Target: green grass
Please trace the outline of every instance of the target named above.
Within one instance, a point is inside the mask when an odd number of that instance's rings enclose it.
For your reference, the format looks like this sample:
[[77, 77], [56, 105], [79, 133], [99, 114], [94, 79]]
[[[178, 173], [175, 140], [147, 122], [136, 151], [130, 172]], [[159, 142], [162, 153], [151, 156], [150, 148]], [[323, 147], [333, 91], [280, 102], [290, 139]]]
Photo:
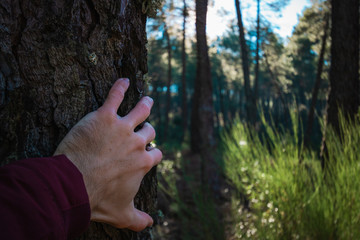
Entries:
[[[267, 123], [263, 120], [265, 131], [262, 138], [239, 122], [233, 126], [232, 130], [222, 136], [222, 152], [225, 164], [224, 168], [225, 174], [235, 188], [235, 192], [233, 201], [234, 233], [237, 239], [360, 239], [360, 125], [359, 118], [355, 121], [350, 123], [345, 121], [344, 117], [340, 116], [342, 138], [338, 137], [332, 129], [328, 128], [326, 132], [326, 142], [328, 150], [327, 167], [326, 175], [321, 167], [319, 160], [314, 152], [299, 152], [302, 148], [299, 139], [297, 117], [292, 115], [293, 128], [291, 132], [280, 133], [272, 128], [272, 124]], [[249, 201], [249, 211], [243, 208], [244, 198]], [[302, 164], [298, 163], [300, 154], [302, 158]]]

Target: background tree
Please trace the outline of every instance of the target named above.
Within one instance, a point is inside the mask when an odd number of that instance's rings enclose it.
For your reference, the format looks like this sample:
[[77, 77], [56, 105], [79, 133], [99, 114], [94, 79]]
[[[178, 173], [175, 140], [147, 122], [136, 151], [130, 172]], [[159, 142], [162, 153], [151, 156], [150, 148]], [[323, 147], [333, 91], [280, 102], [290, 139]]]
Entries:
[[324, 63], [324, 59], [326, 50], [330, 20], [330, 18], [329, 13], [326, 13], [324, 17], [324, 21], [325, 21], [322, 39], [321, 42], [321, 47], [320, 54], [317, 67], [317, 71], [315, 83], [313, 90], [309, 112], [307, 120], [306, 129], [304, 137], [304, 145], [305, 147], [309, 147], [310, 141], [310, 135], [312, 131], [312, 126], [313, 126], [315, 110], [317, 100], [320, 88], [322, 79], [322, 75]]
[[248, 49], [245, 38], [245, 30], [244, 28], [240, 4], [240, 0], [235, 0], [236, 11], [238, 23], [239, 39], [241, 51], [242, 65], [244, 80], [244, 84], [246, 103], [245, 102], [246, 107], [247, 119], [249, 122], [254, 124], [256, 121], [256, 101], [254, 97], [253, 93], [251, 89], [250, 81], [249, 58]]
[[330, 85], [331, 89], [328, 102], [329, 106], [328, 111], [327, 122], [339, 132], [338, 119], [338, 108], [341, 108], [344, 112], [345, 116], [353, 119], [358, 110], [360, 103], [360, 92], [359, 69], [359, 34], [360, 30], [359, 23], [359, 0], [350, 0], [345, 2], [340, 0], [331, 0], [331, 7], [332, 8], [331, 17], [332, 22], [331, 35], [332, 40], [331, 51]]
[[210, 176], [207, 170], [208, 169], [216, 168], [212, 154], [212, 150], [215, 145], [213, 111], [213, 100], [212, 95], [213, 93], [211, 76], [206, 33], [207, 0], [196, 0], [196, 23], [197, 55], [197, 63], [196, 78], [192, 103], [193, 102], [191, 120], [191, 150], [195, 153], [199, 153], [201, 156], [201, 172], [202, 176], [201, 179], [203, 184], [208, 183], [208, 180], [215, 181], [216, 175], [206, 179], [205, 176]]
[[[338, 0], [331, 0], [331, 37], [332, 41], [331, 48], [330, 86], [330, 92], [328, 100], [327, 118], [326, 123], [332, 127], [339, 136], [341, 136], [339, 121], [339, 110], [343, 111], [345, 118], [353, 121], [359, 110], [360, 100], [359, 60], [359, 36], [360, 27], [359, 18], [359, 11], [360, 3], [356, 0], [352, 0], [345, 3]], [[329, 155], [326, 143], [326, 136], [324, 133], [321, 151], [322, 158], [321, 161], [323, 169], [327, 167], [325, 156]]]
[[[146, 35], [145, 31], [146, 13], [153, 11], [157, 1], [153, 1], [151, 5], [145, 5], [140, 1], [68, 1], [64, 0], [42, 1], [8, 1], [0, 2], [0, 70], [0, 153], [1, 165], [23, 158], [51, 156], [57, 145], [74, 124], [85, 115], [101, 106], [113, 82], [119, 77], [128, 77], [131, 83], [124, 101], [119, 110], [120, 115], [126, 114], [135, 104], [142, 95], [144, 88], [143, 74], [147, 72], [146, 55]], [[116, 229], [106, 224], [92, 223], [88, 232], [78, 239], [150, 239], [150, 231], [146, 230], [140, 233]], [[155, 170], [152, 170], [144, 180], [135, 201], [137, 208], [153, 214], [156, 210], [156, 187]]]
[[188, 115], [187, 98], [187, 94], [186, 73], [186, 20], [188, 15], [188, 11], [186, 3], [186, 0], [183, 0], [183, 30], [182, 51], [182, 79], [181, 83], [182, 105], [182, 123], [183, 131], [182, 140], [186, 136], [188, 123]]
[[172, 75], [172, 48], [168, 28], [166, 23], [164, 23], [164, 36], [166, 40], [167, 46], [167, 55], [168, 67], [167, 71], [168, 73], [167, 77], [166, 92], [166, 103], [165, 114], [165, 118], [164, 125], [165, 123], [164, 132], [164, 138], [163, 140], [165, 143], [168, 137], [169, 116], [170, 112], [171, 100], [171, 95]]

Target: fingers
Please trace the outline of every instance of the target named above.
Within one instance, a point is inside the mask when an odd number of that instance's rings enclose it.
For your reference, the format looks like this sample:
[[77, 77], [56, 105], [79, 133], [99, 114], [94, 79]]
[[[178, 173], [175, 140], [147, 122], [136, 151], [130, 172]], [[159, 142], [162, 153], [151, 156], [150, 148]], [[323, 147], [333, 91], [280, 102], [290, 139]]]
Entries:
[[154, 129], [150, 123], [146, 122], [142, 128], [138, 131], [136, 133], [142, 137], [145, 140], [146, 144], [149, 143], [155, 139], [156, 134]]
[[122, 102], [126, 92], [129, 86], [129, 79], [125, 78], [123, 78], [116, 81], [110, 90], [108, 95], [106, 99], [104, 104], [103, 104], [102, 108], [109, 110], [115, 113], [116, 113], [119, 107]]
[[141, 231], [147, 227], [148, 227], [152, 226], [153, 222], [153, 219], [147, 214], [135, 208], [134, 209], [134, 213], [133, 224], [127, 227], [129, 229], [137, 232]]
[[152, 149], [148, 151], [149, 156], [150, 155], [153, 160], [153, 166], [154, 166], [158, 165], [161, 161], [162, 157], [162, 152], [157, 148], [152, 148]]
[[124, 117], [124, 121], [128, 121], [134, 128], [147, 119], [147, 118], [150, 114], [150, 110], [151, 110], [153, 104], [153, 100], [149, 97], [144, 97], [136, 104], [135, 108], [130, 111], [129, 114]]
[[[147, 167], [147, 169], [151, 169], [153, 166], [158, 165], [162, 158], [162, 153], [159, 149], [151, 147], [146, 147], [147, 154], [151, 155], [150, 156], [149, 161], [146, 165]], [[151, 143], [155, 138], [156, 134], [154, 129], [150, 123], [146, 122], [142, 128], [136, 133], [141, 136], [142, 136], [145, 141], [145, 143]]]

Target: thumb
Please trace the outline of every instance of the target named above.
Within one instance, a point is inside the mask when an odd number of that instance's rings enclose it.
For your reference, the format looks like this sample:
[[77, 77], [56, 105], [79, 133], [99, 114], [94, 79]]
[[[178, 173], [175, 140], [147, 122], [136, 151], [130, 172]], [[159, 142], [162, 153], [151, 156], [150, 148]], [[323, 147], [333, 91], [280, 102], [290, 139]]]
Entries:
[[153, 223], [153, 219], [146, 213], [135, 208], [134, 207], [134, 212], [133, 223], [127, 227], [129, 229], [138, 232], [143, 230], [147, 227], [148, 227], [152, 226]]

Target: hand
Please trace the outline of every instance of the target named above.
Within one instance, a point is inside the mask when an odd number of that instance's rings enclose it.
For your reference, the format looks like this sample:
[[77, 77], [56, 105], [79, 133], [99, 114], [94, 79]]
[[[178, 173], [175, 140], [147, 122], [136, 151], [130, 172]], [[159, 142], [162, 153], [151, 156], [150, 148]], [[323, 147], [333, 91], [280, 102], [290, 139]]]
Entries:
[[148, 97], [143, 97], [129, 114], [123, 117], [117, 116], [117, 111], [122, 101], [129, 84], [129, 79], [120, 79], [115, 82], [103, 106], [96, 111], [90, 113], [77, 123], [65, 137], [55, 151], [55, 155], [64, 154], [72, 161], [82, 174], [90, 201], [91, 213], [91, 220], [110, 224], [118, 228], [127, 228], [136, 231], [140, 231], [153, 224], [152, 218], [147, 214], [135, 208], [133, 200], [140, 186], [141, 181], [147, 172], [161, 161], [162, 153], [158, 148], [150, 148], [146, 149], [146, 145], [155, 139], [155, 129], [148, 123], [135, 133], [134, 128], [147, 119], [154, 101]]

